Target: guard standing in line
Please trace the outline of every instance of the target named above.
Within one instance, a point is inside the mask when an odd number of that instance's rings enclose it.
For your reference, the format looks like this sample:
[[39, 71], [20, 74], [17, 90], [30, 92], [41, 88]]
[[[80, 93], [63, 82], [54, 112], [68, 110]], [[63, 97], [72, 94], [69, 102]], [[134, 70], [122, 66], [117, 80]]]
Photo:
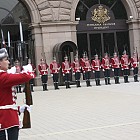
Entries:
[[3, 85], [1, 86], [0, 87], [0, 140], [18, 140], [19, 130], [20, 125], [19, 122], [19, 114], [24, 112], [25, 111], [25, 107], [29, 112], [30, 108], [28, 105], [18, 106], [16, 104], [16, 94], [12, 89], [13, 86], [26, 82], [33, 78], [34, 78], [35, 75], [34, 74], [27, 71], [28, 72], [24, 72], [16, 74], [14, 69], [12, 69], [12, 73], [7, 73], [9, 63], [8, 58], [8, 54], [6, 49], [5, 48], [1, 48], [3, 49], [0, 49], [0, 85]]
[[50, 65], [51, 74], [53, 78], [53, 81], [55, 90], [59, 89], [58, 86], [58, 85], [59, 71], [61, 67], [59, 66], [61, 65], [56, 62], [56, 57], [53, 57], [53, 60], [51, 64]]
[[[27, 66], [30, 70], [30, 72], [35, 73], [36, 69], [34, 65], [32, 64], [31, 59], [28, 59], [28, 65]], [[33, 85], [34, 87], [34, 78], [29, 81], [30, 85], [31, 91], [34, 92]], [[24, 70], [24, 65], [23, 68]]]
[[138, 65], [139, 65], [137, 53], [135, 51], [133, 54], [133, 57], [131, 57], [131, 66], [133, 71], [134, 77], [134, 82], [139, 82], [138, 77]]
[[93, 72], [95, 72], [95, 78], [96, 86], [100, 86], [101, 85], [100, 82], [100, 75], [101, 63], [99, 59], [98, 60], [98, 56], [96, 53], [95, 58], [96, 59], [92, 60], [92, 65], [91, 63]]
[[118, 57], [116, 52], [115, 51], [114, 56], [111, 60], [112, 71], [114, 71], [114, 74], [115, 84], [120, 84], [119, 80], [120, 70], [120, 62], [119, 57]]
[[121, 67], [123, 71], [124, 78], [124, 82], [127, 83], [129, 83], [128, 79], [129, 71], [129, 67], [130, 63], [128, 55], [127, 56], [126, 51], [124, 51], [122, 56], [121, 59]]
[[[15, 60], [15, 64], [14, 69], [15, 67], [15, 73], [19, 74], [23, 69], [23, 68], [20, 64], [19, 60]], [[16, 86], [16, 92], [18, 93], [22, 93], [21, 88], [21, 84], [20, 84]]]
[[[84, 53], [82, 58], [80, 58], [80, 66], [84, 66], [85, 62], [86, 54]], [[85, 74], [84, 69], [85, 68], [81, 67], [81, 71], [83, 75], [83, 80], [85, 80]]]
[[80, 63], [79, 62], [78, 57], [76, 54], [75, 59], [72, 64], [73, 73], [75, 76], [76, 83], [77, 87], [81, 87], [80, 84], [81, 70]]
[[42, 84], [43, 88], [43, 91], [47, 91], [49, 89], [47, 89], [48, 75], [48, 70], [49, 66], [48, 65], [44, 60], [45, 59], [40, 59], [40, 64], [38, 65], [38, 69], [40, 73], [41, 77]]
[[62, 62], [62, 71], [65, 81], [66, 89], [71, 88], [70, 85], [70, 78], [71, 70], [71, 66], [68, 60], [68, 58], [66, 55], [64, 58], [64, 62]]
[[85, 74], [85, 78], [87, 86], [88, 87], [92, 86], [91, 85], [90, 83], [91, 73], [91, 65], [87, 55], [86, 55], [85, 59], [85, 63], [84, 61], [82, 68], [83, 66], [84, 71], [83, 71]]
[[107, 53], [106, 52], [104, 58], [102, 58], [102, 64], [101, 65], [103, 69], [104, 73], [105, 80], [105, 84], [107, 85], [110, 84], [108, 85], [112, 84], [110, 82], [110, 66], [111, 68], [110, 62], [110, 58], [109, 58]]

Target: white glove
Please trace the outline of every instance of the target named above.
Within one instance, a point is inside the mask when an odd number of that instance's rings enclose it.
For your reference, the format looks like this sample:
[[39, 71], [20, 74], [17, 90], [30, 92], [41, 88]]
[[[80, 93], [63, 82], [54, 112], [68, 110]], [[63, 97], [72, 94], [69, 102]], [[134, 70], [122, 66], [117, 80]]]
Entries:
[[103, 68], [102, 71], [105, 71]]
[[134, 68], [131, 68], [131, 70], [134, 70]]
[[53, 74], [50, 75], [53, 77]]
[[21, 106], [20, 105], [19, 111], [20, 113], [24, 113], [24, 112], [27, 107], [27, 111], [30, 112], [31, 112], [31, 107], [25, 104]]
[[72, 74], [75, 75], [75, 73]]
[[111, 70], [114, 71], [114, 69]]
[[65, 76], [65, 74], [62, 75]]
[[92, 72], [95, 73], [95, 71]]

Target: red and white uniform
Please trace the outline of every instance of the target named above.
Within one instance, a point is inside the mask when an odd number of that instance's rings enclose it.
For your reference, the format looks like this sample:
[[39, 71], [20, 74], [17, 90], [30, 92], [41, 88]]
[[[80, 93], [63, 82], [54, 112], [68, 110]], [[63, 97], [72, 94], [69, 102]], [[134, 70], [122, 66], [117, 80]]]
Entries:
[[133, 68], [137, 68], [139, 64], [137, 57], [131, 57], [131, 67]]
[[57, 62], [53, 61], [50, 65], [51, 74], [59, 73], [60, 67], [60, 66]]
[[63, 74], [70, 73], [71, 69], [71, 66], [69, 62], [68, 61], [64, 61], [62, 64], [62, 72]]
[[91, 67], [90, 62], [89, 60], [84, 60], [86, 61], [82, 64], [84, 64], [83, 67], [83, 72], [91, 71]]
[[130, 64], [129, 60], [128, 55], [123, 55], [121, 59], [121, 65], [122, 69], [129, 69], [129, 64]]
[[96, 71], [100, 71], [101, 65], [101, 63], [99, 59], [95, 60], [92, 60], [92, 70]]
[[101, 63], [102, 68], [106, 70], [106, 69], [110, 69], [111, 65], [110, 64], [110, 59], [108, 58], [103, 58], [102, 61], [102, 65]]
[[76, 61], [77, 60], [73, 61], [72, 65], [73, 73], [80, 72], [81, 72], [81, 69], [80, 64], [78, 60]]
[[11, 74], [4, 71], [0, 70], [0, 85], [3, 85], [1, 86], [0, 87], [0, 130], [6, 129], [9, 128], [16, 126], [19, 126], [19, 122], [18, 111], [19, 107], [16, 106], [16, 97], [14, 93], [13, 95], [12, 87], [19, 84], [26, 82], [35, 77], [33, 73], [27, 73]]
[[113, 69], [116, 68], [120, 68], [120, 61], [118, 57], [113, 57], [111, 60], [111, 64]]
[[38, 65], [38, 69], [40, 73], [40, 75], [47, 75], [48, 74], [48, 70], [49, 66], [45, 63], [44, 64], [40, 64]]

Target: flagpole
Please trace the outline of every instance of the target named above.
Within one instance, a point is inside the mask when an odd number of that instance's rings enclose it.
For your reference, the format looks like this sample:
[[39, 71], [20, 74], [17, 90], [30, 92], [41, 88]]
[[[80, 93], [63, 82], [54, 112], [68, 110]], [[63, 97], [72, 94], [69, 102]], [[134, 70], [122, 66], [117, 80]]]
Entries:
[[20, 29], [20, 35], [21, 43], [23, 43], [23, 33], [22, 26], [21, 22], [19, 23]]
[[8, 30], [8, 47], [12, 46], [9, 44], [11, 44], [10, 41], [10, 34]]

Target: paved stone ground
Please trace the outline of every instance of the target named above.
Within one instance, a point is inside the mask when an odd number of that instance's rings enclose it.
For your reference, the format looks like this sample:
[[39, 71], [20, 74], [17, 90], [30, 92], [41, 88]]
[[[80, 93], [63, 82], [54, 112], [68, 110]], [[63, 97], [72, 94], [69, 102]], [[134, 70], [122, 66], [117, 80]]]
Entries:
[[[32, 129], [24, 129], [20, 130], [19, 140], [140, 140], [140, 83], [134, 83], [132, 78], [130, 80], [131, 82], [127, 84], [123, 83], [123, 79], [121, 79], [121, 85], [115, 85], [113, 80], [111, 79], [112, 85], [104, 85], [104, 81], [101, 82], [102, 86], [96, 88], [94, 80], [90, 83], [94, 86], [87, 88], [84, 81], [81, 88], [76, 88], [74, 84], [71, 89], [65, 89], [64, 85], [60, 90], [53, 90], [52, 86], [49, 87], [49, 91], [42, 91], [42, 87], [35, 87], [35, 91], [33, 94], [32, 92], [34, 105], [32, 107], [31, 117], [32, 121]], [[18, 94], [18, 104], [22, 104], [24, 98], [23, 94]]]

